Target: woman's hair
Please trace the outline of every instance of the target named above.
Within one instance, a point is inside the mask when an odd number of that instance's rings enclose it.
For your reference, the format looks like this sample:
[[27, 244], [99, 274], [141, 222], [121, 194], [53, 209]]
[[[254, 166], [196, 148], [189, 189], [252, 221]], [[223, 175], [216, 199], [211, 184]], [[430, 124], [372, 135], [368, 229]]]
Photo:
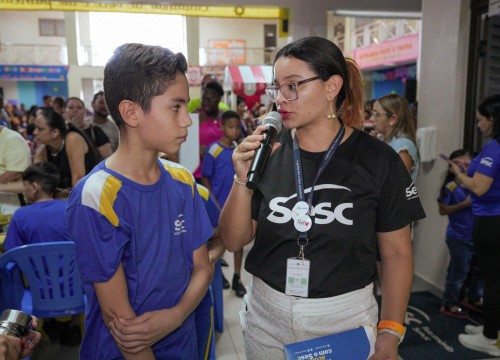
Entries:
[[124, 100], [129, 100], [139, 105], [146, 114], [151, 110], [151, 102], [154, 97], [164, 94], [179, 73], [183, 74], [187, 73], [187, 63], [183, 54], [179, 53], [175, 54], [170, 50], [166, 48], [135, 43], [129, 43], [120, 46], [114, 51], [113, 55], [106, 65], [104, 71], [104, 94], [109, 111], [113, 119], [120, 129], [124, 124], [119, 109], [119, 104]]
[[406, 137], [416, 143], [416, 137], [415, 122], [407, 100], [402, 96], [395, 94], [390, 94], [381, 97], [377, 100], [381, 106], [390, 116], [393, 114], [397, 116], [398, 120], [395, 125], [392, 132], [384, 140], [388, 143], [394, 136], [398, 136]]
[[307, 37], [295, 41], [286, 45], [277, 52], [274, 63], [281, 57], [292, 57], [306, 62], [311, 70], [320, 77], [321, 80], [326, 81], [333, 75], [337, 75], [342, 78], [343, 83], [336, 100], [336, 109], [338, 115], [346, 125], [361, 129], [362, 127], [364, 115], [363, 97], [363, 88], [361, 78], [361, 74], [357, 65], [354, 60], [348, 58], [346, 59], [341, 51], [334, 43], [327, 39], [320, 37]]
[[66, 123], [65, 119], [57, 112], [50, 106], [44, 107], [38, 109], [41, 110], [41, 115], [45, 118], [47, 126], [48, 126], [52, 129], [57, 129], [60, 131], [62, 139], [64, 139], [69, 131], [76, 132], [84, 139], [87, 144], [89, 151], [93, 152], [96, 159], [100, 159], [99, 154], [92, 140], [80, 129], [71, 122]]
[[500, 94], [496, 94], [485, 98], [478, 106], [477, 111], [483, 116], [494, 122], [493, 123], [492, 131], [493, 133], [493, 137], [500, 141]]
[[[441, 187], [440, 192], [440, 198], [444, 197], [445, 195], [445, 189], [447, 184], [452, 181], [455, 180], [455, 175], [450, 171], [448, 166], [448, 170]], [[454, 150], [449, 156], [449, 159], [452, 160], [459, 157], [463, 156], [467, 156], [471, 157], [471, 153], [468, 150], [464, 149]]]
[[31, 183], [36, 183], [40, 184], [42, 191], [48, 195], [52, 196], [55, 192], [59, 182], [59, 173], [57, 167], [51, 163], [47, 162], [40, 162], [30, 166], [23, 172], [22, 176], [22, 180]]
[[41, 114], [45, 119], [47, 126], [51, 129], [57, 129], [61, 133], [61, 137], [65, 139], [65, 136], [68, 131], [68, 126], [64, 118], [50, 106], [46, 106], [38, 109], [38, 111], [41, 111]]

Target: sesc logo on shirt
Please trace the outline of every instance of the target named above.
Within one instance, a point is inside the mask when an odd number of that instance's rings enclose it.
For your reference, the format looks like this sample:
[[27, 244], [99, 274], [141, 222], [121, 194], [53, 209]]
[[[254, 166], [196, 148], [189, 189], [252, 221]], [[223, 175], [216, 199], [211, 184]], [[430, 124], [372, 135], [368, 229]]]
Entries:
[[186, 230], [184, 224], [185, 223], [184, 216], [183, 214], [179, 214], [177, 220], [175, 220], [174, 225], [174, 235], [181, 235], [181, 234], [186, 232]]
[[483, 165], [491, 168], [493, 165], [493, 159], [490, 157], [485, 157], [480, 160], [480, 164], [482, 164]]
[[406, 199], [409, 200], [419, 197], [417, 189], [414, 183], [412, 182], [409, 187], [406, 188]]
[[[344, 225], [351, 226], [353, 225], [353, 220], [348, 218], [348, 210], [353, 208], [353, 203], [347, 203], [333, 204], [330, 202], [324, 202], [315, 205], [311, 210], [310, 215], [313, 219], [314, 224], [324, 225], [336, 221]], [[292, 210], [290, 209], [296, 202], [297, 195], [295, 194], [289, 197], [275, 197], [270, 201], [269, 206], [271, 212], [266, 219], [273, 223], [282, 224], [292, 221]], [[344, 190], [351, 191], [349, 188], [333, 184], [323, 184], [315, 187], [313, 191], [338, 190]], [[304, 191], [305, 194], [310, 193], [311, 188], [309, 188]]]

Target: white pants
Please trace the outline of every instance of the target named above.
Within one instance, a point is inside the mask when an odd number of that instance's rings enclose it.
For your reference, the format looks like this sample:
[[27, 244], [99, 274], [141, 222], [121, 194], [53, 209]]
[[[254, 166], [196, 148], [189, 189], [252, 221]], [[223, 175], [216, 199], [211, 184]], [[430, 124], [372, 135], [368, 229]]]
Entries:
[[240, 317], [243, 334], [245, 350], [247, 360], [272, 360], [286, 359], [284, 345], [344, 331], [367, 325], [376, 328], [378, 320], [378, 307], [373, 294], [373, 285], [345, 294], [328, 298], [313, 299], [288, 296], [271, 288], [257, 277], [253, 277], [243, 301]]

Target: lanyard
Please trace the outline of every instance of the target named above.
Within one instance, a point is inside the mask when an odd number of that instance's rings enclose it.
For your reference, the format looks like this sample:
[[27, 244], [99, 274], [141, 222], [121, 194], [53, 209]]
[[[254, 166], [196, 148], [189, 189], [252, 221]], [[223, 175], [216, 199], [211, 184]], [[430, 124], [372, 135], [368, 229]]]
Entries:
[[[345, 128], [343, 123], [341, 123], [341, 127], [324, 156], [321, 162], [311, 187], [312, 188], [306, 199], [304, 188], [304, 183], [298, 138], [296, 134], [293, 139], [293, 147], [294, 171], [297, 195], [297, 200], [301, 202], [306, 201], [308, 205], [308, 211], [307, 216], [311, 214], [312, 201], [314, 190], [314, 186], [336, 151], [345, 132]], [[298, 243], [300, 248], [299, 257], [304, 258], [303, 248], [308, 244], [307, 231], [301, 232], [299, 231]]]

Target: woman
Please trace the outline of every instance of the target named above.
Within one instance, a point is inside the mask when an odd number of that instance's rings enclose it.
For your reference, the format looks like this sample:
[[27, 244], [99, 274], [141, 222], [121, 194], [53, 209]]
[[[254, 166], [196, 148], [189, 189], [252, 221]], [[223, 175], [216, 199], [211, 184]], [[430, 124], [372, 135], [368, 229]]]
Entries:
[[65, 101], [64, 109], [67, 120], [83, 131], [86, 136], [90, 139], [98, 151], [101, 158], [104, 159], [110, 156], [112, 152], [111, 144], [109, 138], [100, 127], [94, 125], [90, 122], [85, 122], [85, 114], [86, 112], [84, 103], [79, 97], [70, 97]]
[[200, 157], [200, 164], [193, 174], [198, 181], [201, 181], [201, 170], [204, 154], [208, 146], [217, 141], [223, 136], [221, 117], [224, 112], [224, 110], [219, 109], [219, 103], [221, 100], [224, 93], [221, 85], [216, 82], [208, 82], [202, 92], [202, 103], [201, 108], [196, 111], [199, 115], [199, 135]]
[[450, 160], [451, 171], [455, 174], [457, 181], [472, 192], [472, 211], [475, 217], [473, 230], [474, 248], [484, 285], [483, 296], [484, 326], [478, 326], [466, 325], [465, 330], [466, 334], [459, 334], [459, 341], [466, 347], [487, 353], [492, 356], [500, 356], [500, 350], [496, 345], [500, 328], [500, 264], [498, 260], [500, 256], [500, 207], [500, 93], [484, 99], [477, 109], [476, 115], [479, 128], [485, 138], [490, 139], [484, 146], [480, 154], [472, 160], [466, 175], [458, 164]]
[[[415, 190], [408, 199], [405, 192], [412, 182], [398, 156], [390, 147], [360, 130], [363, 117], [362, 88], [359, 70], [353, 60], [346, 60], [337, 46], [325, 38], [311, 37], [295, 41], [278, 51], [274, 63], [274, 84], [266, 88], [266, 93], [281, 115], [286, 130], [275, 145], [258, 189], [253, 195], [244, 185], [256, 149], [260, 146], [266, 126], [259, 126], [254, 133], [246, 138], [232, 154], [236, 175], [231, 192], [222, 212], [219, 225], [222, 241], [230, 251], [237, 251], [256, 238], [246, 260], [245, 269], [254, 276], [241, 312], [247, 359], [285, 359], [283, 345], [343, 331], [365, 325], [377, 326], [378, 316], [377, 304], [373, 295], [373, 281], [377, 278], [376, 247], [378, 238], [382, 262], [382, 298], [381, 323], [372, 359], [397, 359], [397, 346], [404, 333], [403, 323], [412, 281], [413, 267], [409, 225], [411, 221], [425, 217]], [[309, 268], [303, 268], [298, 286], [290, 272], [298, 255]]]
[[34, 162], [38, 162], [47, 161], [53, 163], [58, 168], [60, 176], [59, 187], [63, 189], [70, 188], [76, 185], [78, 181], [91, 171], [94, 166], [98, 163], [98, 155], [95, 151], [92, 145], [83, 133], [71, 123], [66, 124], [62, 116], [50, 107], [38, 109], [35, 125], [34, 135], [41, 145], [38, 147]]
[[380, 98], [373, 104], [372, 119], [374, 120], [376, 132], [382, 136], [383, 140], [387, 143], [399, 154], [411, 176], [415, 183], [418, 173], [419, 165], [419, 157], [416, 144], [415, 127], [415, 123], [410, 108], [406, 99], [396, 94], [390, 94]]

